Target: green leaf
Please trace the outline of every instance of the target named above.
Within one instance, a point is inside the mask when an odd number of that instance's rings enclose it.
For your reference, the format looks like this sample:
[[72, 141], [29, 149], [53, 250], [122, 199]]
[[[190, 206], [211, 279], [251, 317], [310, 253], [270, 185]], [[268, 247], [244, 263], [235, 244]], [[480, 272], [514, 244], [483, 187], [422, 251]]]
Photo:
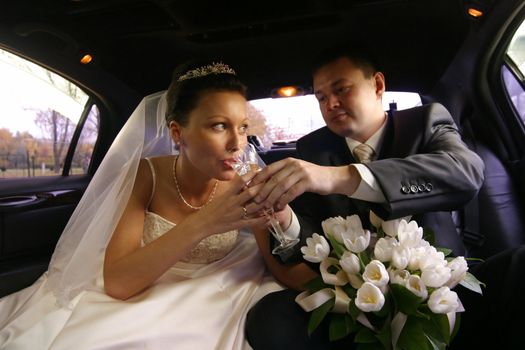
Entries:
[[402, 349], [407, 350], [430, 350], [432, 349], [426, 337], [419, 319], [413, 316], [408, 316], [407, 320], [397, 342], [397, 346]]
[[319, 306], [319, 307], [312, 311], [309, 321], [308, 326], [308, 334], [311, 335], [319, 325], [325, 317], [333, 307], [335, 303], [335, 298], [332, 298], [326, 302]]
[[431, 317], [432, 322], [434, 325], [436, 330], [438, 330], [441, 334], [441, 338], [439, 337], [435, 338], [439, 341], [443, 342], [448, 345], [449, 343], [450, 345], [450, 333], [451, 335], [450, 324], [447, 315], [443, 314], [432, 314]]
[[432, 245], [436, 244], [435, 243], [435, 235], [433, 230], [427, 227], [423, 227], [423, 239], [430, 243]]
[[340, 270], [337, 266], [331, 265], [329, 267], [328, 265], [327, 271], [328, 273], [333, 274], [337, 274]]
[[445, 257], [449, 256], [452, 252], [452, 249], [440, 247], [436, 247], [436, 250], [442, 252], [443, 252], [443, 253]]
[[328, 287], [328, 288], [332, 287], [332, 286], [325, 284], [321, 276], [316, 277], [304, 284], [305, 289], [313, 293]]
[[446, 350], [446, 344], [435, 339], [427, 334], [426, 336], [427, 340], [431, 347], [430, 348], [430, 349], [435, 350]]
[[361, 310], [359, 310], [353, 301], [349, 304], [348, 312], [354, 321], [358, 320], [357, 319], [357, 318], [361, 312]]
[[384, 350], [384, 349], [381, 343], [377, 342], [373, 343], [360, 343], [356, 344], [356, 350]]
[[391, 284], [390, 289], [393, 295], [396, 304], [398, 309], [406, 315], [411, 315], [419, 313], [417, 310], [422, 301], [422, 299], [410, 291], [405, 287], [401, 285], [397, 284]]
[[471, 261], [484, 262], [485, 260], [481, 258], [467, 257], [464, 259], [467, 261]]
[[391, 312], [393, 308], [392, 307], [393, 300], [389, 292], [389, 294], [385, 295], [385, 302], [383, 306], [379, 311], [373, 312], [374, 315], [378, 317], [383, 319]]
[[380, 341], [383, 346], [384, 349], [390, 349], [391, 347], [391, 339], [392, 335], [391, 330], [391, 320], [390, 314], [384, 321], [383, 325], [379, 333], [377, 335], [376, 333], [376, 338]]
[[347, 250], [345, 246], [341, 243], [339, 243], [336, 239], [332, 237], [333, 236], [329, 234], [325, 236], [328, 238], [333, 249], [333, 252], [336, 254], [337, 258], [341, 258], [341, 257], [346, 250]]
[[472, 274], [468, 272], [467, 272], [465, 277], [459, 284], [463, 286], [468, 289], [480, 294], [484, 294], [482, 292], [481, 285], [485, 286], [485, 284], [481, 282]]
[[445, 314], [434, 314], [426, 305], [420, 308], [421, 311], [428, 316], [428, 318], [420, 320], [422, 326], [425, 333], [439, 343], [450, 344], [450, 327], [449, 323], [448, 318]]
[[359, 343], [373, 343], [378, 341], [374, 332], [368, 328], [364, 327], [362, 327], [357, 333], [354, 339], [354, 342]]
[[342, 287], [343, 291], [347, 294], [350, 299], [353, 300], [357, 297], [357, 289], [353, 288], [349, 283], [343, 286]]
[[330, 321], [329, 328], [329, 341], [335, 341], [341, 339], [345, 337], [351, 333], [353, 323], [354, 323], [353, 319], [347, 314], [333, 314]]
[[371, 260], [365, 249], [363, 252], [357, 254], [360, 259], [360, 260], [364, 266], [368, 265], [369, 264]]

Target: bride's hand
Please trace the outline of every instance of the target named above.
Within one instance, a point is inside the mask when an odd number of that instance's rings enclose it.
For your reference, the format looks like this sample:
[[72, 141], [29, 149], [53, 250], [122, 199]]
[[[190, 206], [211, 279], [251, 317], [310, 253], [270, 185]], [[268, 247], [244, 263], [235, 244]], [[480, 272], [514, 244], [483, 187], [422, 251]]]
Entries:
[[198, 212], [195, 219], [200, 222], [201, 225], [205, 225], [204, 230], [206, 236], [217, 233], [254, 226], [267, 225], [268, 218], [260, 215], [264, 205], [253, 202], [253, 198], [260, 190], [263, 184], [250, 187], [246, 185], [253, 177], [255, 173], [248, 173], [242, 176], [237, 176], [229, 182], [230, 188], [212, 201]]

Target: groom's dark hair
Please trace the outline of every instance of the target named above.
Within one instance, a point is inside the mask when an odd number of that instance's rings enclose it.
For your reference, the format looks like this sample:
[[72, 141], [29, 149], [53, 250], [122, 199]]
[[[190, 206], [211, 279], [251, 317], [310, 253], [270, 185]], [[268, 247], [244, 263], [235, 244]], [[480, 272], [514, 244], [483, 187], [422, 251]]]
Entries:
[[349, 43], [345, 44], [329, 47], [320, 52], [313, 60], [311, 66], [311, 73], [312, 75], [317, 72], [320, 68], [341, 58], [347, 58], [356, 66], [362, 70], [366, 78], [369, 78], [380, 69], [376, 59], [372, 53], [371, 49], [366, 44], [360, 43]]

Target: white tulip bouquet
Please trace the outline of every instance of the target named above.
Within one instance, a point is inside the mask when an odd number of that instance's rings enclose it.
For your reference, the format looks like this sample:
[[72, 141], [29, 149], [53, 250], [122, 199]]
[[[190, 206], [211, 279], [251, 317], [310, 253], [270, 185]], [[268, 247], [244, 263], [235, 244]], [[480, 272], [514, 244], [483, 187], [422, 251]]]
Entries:
[[321, 222], [325, 236], [314, 233], [301, 250], [305, 260], [320, 264], [321, 276], [308, 283], [306, 291], [297, 296], [296, 301], [306, 312], [312, 312], [309, 323], [309, 333], [313, 332], [326, 316], [330, 315], [329, 332], [330, 340], [337, 340], [352, 334], [358, 349], [445, 349], [459, 328], [459, 313], [464, 310], [457, 294], [452, 289], [458, 284], [481, 294], [481, 282], [469, 273], [465, 257], [448, 257], [450, 250], [432, 246], [433, 234], [430, 230], [425, 230], [409, 217], [385, 222], [371, 212], [370, 220], [377, 232], [373, 233], [363, 227], [357, 214], [346, 218], [333, 217]]

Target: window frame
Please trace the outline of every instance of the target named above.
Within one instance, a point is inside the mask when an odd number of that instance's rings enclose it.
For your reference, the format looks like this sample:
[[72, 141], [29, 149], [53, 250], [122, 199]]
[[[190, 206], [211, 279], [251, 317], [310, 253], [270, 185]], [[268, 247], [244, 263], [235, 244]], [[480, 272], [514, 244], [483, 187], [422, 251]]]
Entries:
[[[104, 126], [103, 110], [105, 110], [104, 106], [92, 91], [73, 79], [52, 68], [47, 65], [41, 63], [7, 47], [0, 45], [0, 49], [21, 59], [29, 62], [56, 75], [57, 75], [73, 84], [88, 96], [72, 136], [69, 140], [68, 148], [62, 160], [63, 164], [61, 173], [57, 174], [48, 174], [43, 177], [71, 176], [88, 175], [92, 173], [95, 156]], [[97, 107], [99, 115], [99, 128], [95, 142], [93, 146], [93, 150], [88, 168], [86, 174], [71, 174], [71, 168], [72, 164], [82, 132], [90, 112], [94, 105]], [[13, 179], [32, 179], [36, 177], [32, 176], [22, 176], [20, 177], [5, 178], [4, 180]]]

